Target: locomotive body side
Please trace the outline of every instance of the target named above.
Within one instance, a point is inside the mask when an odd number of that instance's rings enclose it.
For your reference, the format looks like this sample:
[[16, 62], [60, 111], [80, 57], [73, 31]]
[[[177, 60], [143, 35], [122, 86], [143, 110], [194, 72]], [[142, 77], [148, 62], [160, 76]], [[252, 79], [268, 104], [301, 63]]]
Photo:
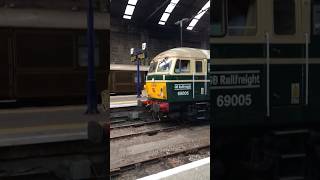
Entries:
[[209, 101], [209, 95], [208, 91], [209, 81], [207, 78], [207, 62], [208, 56], [199, 49], [187, 48], [176, 48], [164, 52], [155, 57], [151, 63], [149, 72], [146, 78], [146, 83], [145, 88], [148, 98], [147, 104], [153, 107], [153, 111], [159, 111], [162, 113], [182, 112], [199, 102], [205, 102]]
[[312, 179], [320, 174], [313, 170], [318, 168], [320, 158], [317, 154], [319, 145], [319, 110], [320, 94], [317, 78], [319, 74], [319, 44], [319, 14], [320, 0], [289, 0], [284, 3], [280, 0], [265, 1], [261, 0], [240, 1], [232, 0], [217, 0], [212, 7], [212, 32], [210, 40], [211, 52], [214, 52], [214, 58], [210, 60], [211, 65], [209, 75], [211, 82], [210, 86], [214, 139], [213, 144], [215, 156], [215, 179], [290, 179], [296, 177], [303, 179]]

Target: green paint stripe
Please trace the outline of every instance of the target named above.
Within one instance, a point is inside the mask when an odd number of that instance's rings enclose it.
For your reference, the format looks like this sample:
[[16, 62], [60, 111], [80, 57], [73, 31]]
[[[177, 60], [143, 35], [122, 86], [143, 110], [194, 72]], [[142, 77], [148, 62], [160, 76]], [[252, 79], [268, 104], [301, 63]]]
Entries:
[[[181, 83], [188, 82], [192, 83], [193, 82], [192, 78], [191, 80], [153, 80], [155, 81], [149, 80], [145, 82], [161, 82], [176, 83]], [[194, 80], [195, 83], [201, 82], [205, 82], [209, 83], [211, 81], [209, 80]]]
[[[166, 75], [165, 78], [165, 80], [192, 80], [193, 78], [193, 76], [191, 75], [184, 75], [186, 76], [178, 75]], [[148, 75], [147, 78], [147, 80], [153, 80], [151, 79], [158, 80], [163, 80], [163, 76], [161, 75]], [[203, 75], [195, 75], [194, 78], [196, 80], [204, 80], [205, 78], [205, 76]]]

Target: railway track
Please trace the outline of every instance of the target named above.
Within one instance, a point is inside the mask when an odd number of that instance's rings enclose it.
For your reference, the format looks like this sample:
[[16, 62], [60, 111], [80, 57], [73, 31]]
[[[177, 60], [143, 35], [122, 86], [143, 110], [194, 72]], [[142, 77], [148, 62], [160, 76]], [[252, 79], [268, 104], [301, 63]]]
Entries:
[[[123, 128], [134, 127], [138, 127], [146, 125], [156, 124], [159, 123], [163, 123], [159, 121], [143, 121], [139, 122], [140, 121], [132, 123], [120, 125], [114, 125], [110, 127], [111, 130], [116, 129]], [[123, 121], [121, 122], [128, 122], [125, 120]], [[120, 121], [119, 123], [121, 123]]]
[[141, 109], [138, 107], [123, 107], [121, 108], [111, 109], [110, 116], [111, 124], [121, 123], [127, 121], [139, 119], [149, 119], [150, 115], [143, 110], [145, 109]]
[[[183, 129], [190, 129], [190, 133], [197, 126], [209, 125], [209, 123], [204, 121], [188, 122], [190, 121], [162, 121], [154, 120], [149, 113], [143, 113], [143, 111], [136, 107], [132, 107], [128, 108], [122, 108], [122, 110], [118, 109], [113, 112], [112, 111], [110, 131], [110, 142], [116, 146], [123, 143], [126, 144], [137, 140], [133, 137], [141, 138], [142, 139], [162, 136], [167, 133], [174, 133], [177, 130], [186, 131]], [[138, 171], [140, 167], [150, 163], [156, 164], [172, 157], [175, 158], [181, 155], [187, 157], [188, 155], [197, 154], [200, 150], [209, 151], [210, 147], [210, 142], [201, 138], [196, 138], [193, 140], [189, 141], [184, 144], [173, 144], [166, 146], [165, 151], [162, 147], [153, 151], [149, 151], [144, 155], [142, 154], [138, 156], [126, 157], [129, 159], [124, 159], [120, 161], [116, 161], [112, 166], [110, 172], [112, 179], [117, 178], [123, 175], [128, 175], [128, 171], [133, 170]], [[137, 111], [139, 114], [137, 119], [130, 118], [130, 112], [136, 113]], [[172, 138], [176, 137], [172, 134]], [[202, 130], [197, 132], [202, 133]], [[165, 131], [166, 133], [160, 133]]]
[[175, 130], [180, 128], [184, 128], [181, 126], [176, 125], [174, 126], [164, 127], [162, 128], [154, 129], [138, 132], [131, 133], [122, 135], [115, 136], [111, 136], [110, 134], [110, 141], [115, 140], [122, 139], [130, 137], [145, 135], [152, 135], [156, 134], [160, 132], [166, 132]]
[[112, 115], [118, 113], [128, 113], [134, 111], [140, 110], [140, 108], [136, 106], [130, 106], [132, 107], [127, 107], [113, 108], [111, 109], [110, 107], [110, 113], [112, 119]]
[[[142, 168], [149, 167], [144, 165], [151, 163], [158, 167], [158, 163], [170, 162], [170, 158], [187, 157], [194, 154], [198, 154], [200, 151], [209, 151], [210, 145], [210, 141], [202, 136], [193, 139], [191, 133], [202, 134], [206, 137], [208, 136], [207, 131], [209, 123], [197, 122], [183, 122], [159, 121], [149, 120], [151, 121], [133, 122], [129, 124], [115, 124], [111, 127], [110, 142], [114, 149], [114, 150], [118, 150], [127, 144], [133, 144], [128, 146], [128, 149], [124, 148], [122, 149], [120, 154], [118, 154], [119, 158], [115, 158], [110, 171], [112, 179], [115, 179], [130, 176], [131, 173], [140, 171]], [[145, 141], [146, 149], [142, 150], [138, 147], [145, 143], [140, 142], [143, 139], [150, 139]], [[155, 142], [159, 142], [159, 145], [154, 146], [149, 143], [153, 142], [152, 138]], [[186, 136], [187, 132], [191, 132], [190, 136]], [[172, 140], [176, 138], [176, 142]], [[146, 153], [138, 153], [139, 151]], [[158, 137], [164, 137], [163, 139]], [[182, 138], [180, 137], [185, 137], [186, 139]], [[136, 144], [132, 142], [138, 142]], [[136, 148], [139, 148], [138, 152]]]
[[209, 152], [210, 148], [210, 143], [206, 143], [202, 144], [199, 144], [201, 145], [192, 148], [182, 149], [178, 151], [173, 152], [164, 154], [160, 154], [157, 156], [146, 159], [141, 159], [137, 160], [134, 162], [128, 163], [120, 167], [114, 168], [110, 170], [110, 173], [111, 177], [114, 177], [119, 175], [129, 170], [136, 169], [134, 168], [139, 167], [145, 164], [154, 163], [159, 163], [157, 162], [162, 161], [165, 159], [183, 154], [185, 155], [194, 153], [204, 149], [208, 149]]
[[[110, 129], [111, 131], [124, 130], [127, 128], [137, 128], [145, 126], [147, 130], [137, 131], [139, 132], [128, 133], [121, 135], [117, 135], [113, 136], [111, 133], [110, 137], [110, 141], [111, 141], [133, 137], [145, 135], [151, 136], [161, 132], [169, 132], [174, 130], [192, 127], [204, 125], [208, 125], [208, 122], [190, 122], [182, 124], [181, 122], [179, 123], [175, 122], [163, 121], [158, 121], [153, 120], [149, 121], [143, 121], [120, 125], [111, 125]], [[156, 126], [158, 125], [160, 127], [149, 127], [152, 126]], [[161, 127], [162, 124], [165, 127]], [[123, 122], [127, 122], [129, 121], [125, 121]]]

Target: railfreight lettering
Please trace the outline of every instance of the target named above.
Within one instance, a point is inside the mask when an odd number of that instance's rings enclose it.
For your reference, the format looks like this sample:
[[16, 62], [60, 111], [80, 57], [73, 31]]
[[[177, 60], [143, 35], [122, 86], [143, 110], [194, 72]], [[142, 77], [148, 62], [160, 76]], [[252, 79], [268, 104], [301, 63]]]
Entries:
[[260, 73], [258, 72], [250, 73], [238, 71], [227, 71], [225, 72], [221, 71], [213, 74], [211, 84], [214, 88], [242, 88], [240, 87], [247, 88], [256, 88], [260, 87]]

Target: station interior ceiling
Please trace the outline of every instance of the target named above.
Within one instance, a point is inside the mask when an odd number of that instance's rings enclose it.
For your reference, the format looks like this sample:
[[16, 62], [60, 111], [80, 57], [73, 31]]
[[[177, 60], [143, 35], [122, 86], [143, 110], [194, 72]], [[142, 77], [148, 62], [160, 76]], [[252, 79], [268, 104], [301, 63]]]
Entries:
[[[188, 47], [205, 49], [209, 49], [209, 35], [210, 11], [208, 8], [197, 23], [192, 30], [187, 30], [188, 25], [197, 14], [201, 11], [210, 0], [111, 0], [110, 5], [110, 64], [134, 64], [134, 62], [130, 62], [130, 55], [129, 53], [131, 48], [139, 48], [143, 42], [147, 42], [147, 50], [148, 56], [143, 62], [144, 66], [149, 64], [153, 57], [162, 52], [172, 48], [181, 47], [180, 38], [180, 26], [175, 24], [178, 21], [185, 18], [191, 19], [183, 24], [183, 30], [182, 47]], [[131, 19], [126, 19], [122, 17], [125, 15], [127, 5], [131, 2], [136, 3]], [[160, 25], [159, 22], [166, 11], [168, 12], [168, 6], [174, 3], [176, 5], [171, 12], [169, 17], [164, 25]]]
[[179, 36], [180, 30], [179, 25], [174, 24], [178, 21], [184, 18], [189, 18], [190, 21], [185, 23], [183, 32], [184, 37], [197, 38], [200, 36], [208, 35], [209, 30], [210, 16], [210, 11], [206, 11], [198, 22], [191, 31], [186, 29], [191, 20], [198, 13], [209, 0], [179, 0], [175, 7], [171, 13], [165, 25], [159, 25], [158, 23], [161, 18], [167, 7], [173, 0], [138, 0], [135, 6], [135, 8], [131, 19], [124, 19], [123, 16], [125, 12], [128, 0], [111, 0], [111, 26], [121, 26], [123, 27], [128, 26], [146, 30], [155, 34], [161, 34], [161, 36], [168, 35]]

